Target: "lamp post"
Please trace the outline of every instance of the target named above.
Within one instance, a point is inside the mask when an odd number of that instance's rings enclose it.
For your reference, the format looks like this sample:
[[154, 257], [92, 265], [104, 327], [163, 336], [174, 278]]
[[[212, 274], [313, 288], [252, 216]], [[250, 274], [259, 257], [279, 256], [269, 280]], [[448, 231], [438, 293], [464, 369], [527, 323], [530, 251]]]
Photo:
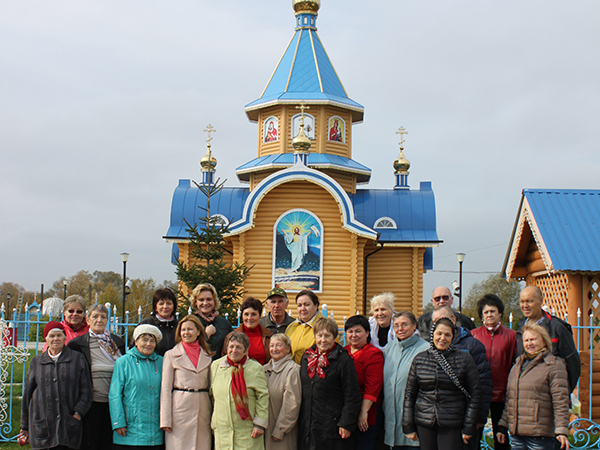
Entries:
[[129, 253], [124, 252], [120, 254], [122, 259], [123, 265], [123, 295], [122, 304], [123, 308], [122, 313], [122, 323], [125, 323], [125, 313], [126, 291], [126, 265], [129, 257]]
[[459, 312], [463, 313], [462, 312], [462, 267], [465, 257], [465, 253], [458, 253], [456, 254], [459, 264]]
[[63, 300], [66, 300], [67, 281], [65, 278], [63, 281], [63, 286], [64, 290], [63, 295]]
[[9, 319], [10, 319], [11, 316], [10, 311], [10, 303], [11, 297], [12, 297], [10, 293], [8, 293], [6, 294], [7, 302], [7, 311]]

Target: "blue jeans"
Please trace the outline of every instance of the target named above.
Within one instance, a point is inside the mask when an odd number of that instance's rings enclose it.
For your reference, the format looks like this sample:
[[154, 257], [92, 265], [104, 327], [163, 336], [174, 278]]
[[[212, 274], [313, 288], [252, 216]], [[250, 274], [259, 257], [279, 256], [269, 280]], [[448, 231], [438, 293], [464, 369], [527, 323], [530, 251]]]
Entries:
[[520, 436], [516, 435], [511, 437], [510, 443], [513, 450], [554, 450], [555, 444], [556, 439], [552, 437], [534, 437]]

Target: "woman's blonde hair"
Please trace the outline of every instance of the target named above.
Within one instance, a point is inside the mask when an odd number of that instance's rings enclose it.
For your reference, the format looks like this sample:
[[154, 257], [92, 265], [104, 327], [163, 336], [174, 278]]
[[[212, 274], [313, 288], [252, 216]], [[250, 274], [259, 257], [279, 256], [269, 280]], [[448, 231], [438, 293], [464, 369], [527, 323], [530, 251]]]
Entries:
[[380, 304], [384, 304], [390, 311], [394, 312], [394, 302], [396, 297], [393, 293], [389, 292], [385, 292], [375, 296], [370, 300], [370, 305], [371, 309], [369, 313], [373, 315], [373, 309], [375, 305]]
[[220, 301], [217, 292], [215, 288], [212, 284], [208, 283], [201, 283], [196, 286], [192, 292], [190, 298], [190, 302], [195, 309], [196, 307], [196, 301], [201, 292], [206, 291], [211, 292], [215, 305], [214, 309], [217, 310], [220, 308]]
[[332, 334], [335, 340], [337, 338], [339, 333], [339, 329], [337, 323], [333, 319], [327, 318], [323, 318], [316, 321], [313, 326], [313, 330], [315, 337], [320, 331], [325, 330]]
[[282, 343], [291, 351], [291, 339], [286, 335], [282, 333], [277, 333], [272, 335], [270, 340], [272, 341], [276, 340]]
[[545, 328], [538, 324], [529, 321], [525, 323], [522, 331], [522, 335], [524, 335], [526, 331], [535, 332], [539, 334], [542, 338], [545, 344], [547, 349], [552, 350], [552, 341], [547, 330]]
[[85, 300], [82, 296], [78, 295], [69, 295], [65, 300], [63, 304], [63, 311], [67, 311], [67, 309], [71, 304], [76, 303], [82, 307], [85, 315], [87, 308], [86, 302]]

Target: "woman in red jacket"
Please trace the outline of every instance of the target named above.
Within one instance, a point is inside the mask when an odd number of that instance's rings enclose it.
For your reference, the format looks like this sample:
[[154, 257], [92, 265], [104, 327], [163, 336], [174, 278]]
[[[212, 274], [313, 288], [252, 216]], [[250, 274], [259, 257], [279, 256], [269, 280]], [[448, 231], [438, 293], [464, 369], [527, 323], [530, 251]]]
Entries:
[[382, 425], [382, 396], [384, 357], [382, 351], [374, 347], [370, 342], [370, 325], [366, 317], [359, 315], [348, 318], [345, 324], [346, 340], [350, 345], [345, 347], [351, 356], [354, 362], [363, 399], [358, 422], [358, 430], [355, 435], [355, 450], [374, 450]]
[[483, 322], [483, 326], [470, 331], [474, 337], [484, 344], [486, 351], [486, 355], [491, 367], [493, 384], [492, 401], [490, 407], [496, 450], [510, 450], [509, 442], [503, 443], [498, 442], [496, 435], [498, 431], [498, 424], [504, 411], [508, 376], [516, 356], [516, 332], [502, 325], [501, 321], [504, 310], [503, 302], [496, 295], [487, 294], [477, 302], [478, 313]]

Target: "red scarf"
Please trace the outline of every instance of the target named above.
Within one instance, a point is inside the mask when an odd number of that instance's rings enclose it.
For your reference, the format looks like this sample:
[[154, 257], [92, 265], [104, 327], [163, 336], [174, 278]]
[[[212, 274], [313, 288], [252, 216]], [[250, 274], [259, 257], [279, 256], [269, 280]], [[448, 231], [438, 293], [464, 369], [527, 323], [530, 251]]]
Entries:
[[247, 360], [247, 356], [245, 356], [237, 363], [233, 363], [228, 356], [227, 361], [232, 368], [232, 372], [231, 389], [236, 409], [242, 420], [248, 420], [253, 421], [249, 411], [249, 405], [243, 366]]
[[312, 348], [305, 351], [308, 362], [308, 374], [310, 378], [313, 378], [316, 372], [321, 379], [325, 379], [325, 373], [323, 369], [329, 365], [328, 357], [331, 352], [333, 348], [325, 353], [321, 353], [318, 349], [314, 351]]
[[185, 351], [188, 357], [192, 363], [194, 367], [197, 367], [199, 359], [200, 351], [200, 345], [198, 341], [192, 343], [188, 343], [182, 342]]

